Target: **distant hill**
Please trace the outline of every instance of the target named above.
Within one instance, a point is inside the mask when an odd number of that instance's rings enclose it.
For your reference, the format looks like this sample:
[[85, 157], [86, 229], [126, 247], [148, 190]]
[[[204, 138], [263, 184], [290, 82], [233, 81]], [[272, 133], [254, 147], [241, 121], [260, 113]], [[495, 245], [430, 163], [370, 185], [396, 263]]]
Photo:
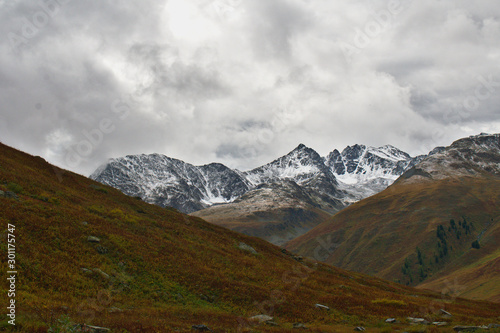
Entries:
[[473, 299], [486, 299], [500, 303], [500, 135], [481, 134], [456, 141], [451, 146], [438, 150], [408, 170], [392, 185], [380, 193], [351, 205], [306, 234], [289, 242], [285, 248], [305, 256], [313, 256], [317, 237], [326, 237], [335, 245], [324, 258], [326, 262], [342, 268], [353, 270], [414, 286], [419, 286], [439, 291], [447, 289], [452, 285], [459, 295]]

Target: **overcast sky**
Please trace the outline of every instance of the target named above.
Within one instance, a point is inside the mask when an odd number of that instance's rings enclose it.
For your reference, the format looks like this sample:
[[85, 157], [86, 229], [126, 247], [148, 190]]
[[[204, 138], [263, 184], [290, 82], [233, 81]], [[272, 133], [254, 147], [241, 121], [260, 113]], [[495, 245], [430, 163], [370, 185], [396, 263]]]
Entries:
[[0, 142], [42, 157], [59, 166], [87, 175], [109, 158], [132, 154], [157, 152], [198, 165], [218, 161], [230, 167], [246, 170], [271, 161], [303, 143], [322, 154], [357, 143], [377, 146], [391, 144], [413, 155], [422, 154], [439, 145], [448, 145], [458, 138], [482, 132], [500, 132], [500, 6], [497, 0], [370, 0], [344, 1], [314, 0], [160, 0], [124, 1], [99, 0], [79, 1], [61, 0], [27, 1], [0, 0]]

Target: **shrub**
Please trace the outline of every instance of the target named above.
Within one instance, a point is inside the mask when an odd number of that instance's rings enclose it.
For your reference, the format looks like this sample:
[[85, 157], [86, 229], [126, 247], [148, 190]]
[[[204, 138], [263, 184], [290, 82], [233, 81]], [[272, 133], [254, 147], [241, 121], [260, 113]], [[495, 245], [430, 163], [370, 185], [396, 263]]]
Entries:
[[79, 330], [78, 329], [70, 320], [69, 316], [65, 315], [63, 315], [58, 319], [57, 319], [55, 324], [51, 326], [48, 330], [49, 333], [59, 333], [76, 332]]
[[100, 215], [104, 215], [106, 212], [106, 211], [103, 206], [93, 205], [92, 205], [87, 208], [87, 209], [89, 212]]
[[108, 192], [108, 190], [100, 186], [93, 184], [91, 184], [90, 187], [91, 188], [100, 192], [107, 194]]
[[11, 182], [9, 184], [8, 182], [7, 188], [11, 191], [17, 194], [21, 193], [23, 190], [23, 188], [19, 185], [15, 183]]
[[476, 241], [473, 241], [471, 245], [473, 247], [471, 248], [480, 249], [480, 245], [478, 241], [479, 240], [474, 240]]
[[116, 209], [112, 209], [109, 213], [109, 217], [110, 216], [117, 219], [123, 219], [125, 216], [124, 212], [121, 210], [117, 208], [114, 208]]

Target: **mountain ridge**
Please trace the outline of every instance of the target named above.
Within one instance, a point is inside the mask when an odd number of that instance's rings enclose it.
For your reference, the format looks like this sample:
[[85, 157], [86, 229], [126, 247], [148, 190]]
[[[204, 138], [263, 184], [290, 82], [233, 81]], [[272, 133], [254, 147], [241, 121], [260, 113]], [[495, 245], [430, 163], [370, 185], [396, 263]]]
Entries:
[[[207, 208], [215, 204], [230, 203], [245, 193], [261, 184], [284, 180], [292, 180], [306, 189], [317, 193], [317, 200], [325, 211], [333, 213], [352, 203], [382, 190], [394, 181], [394, 174], [402, 172], [420, 157], [413, 157], [392, 146], [387, 145], [377, 148], [362, 145], [348, 146], [340, 154], [336, 149], [323, 158], [312, 148], [300, 144], [293, 150], [269, 163], [248, 171], [233, 170], [220, 163], [212, 163], [200, 166], [196, 166], [174, 158], [158, 154], [128, 155], [124, 157], [111, 159], [91, 173], [90, 178], [122, 190], [127, 195], [140, 197], [145, 201], [163, 206], [171, 206], [187, 213]], [[345, 170], [340, 170], [332, 159], [334, 155], [350, 166]], [[366, 151], [363, 155], [353, 152], [353, 148], [363, 147]]]

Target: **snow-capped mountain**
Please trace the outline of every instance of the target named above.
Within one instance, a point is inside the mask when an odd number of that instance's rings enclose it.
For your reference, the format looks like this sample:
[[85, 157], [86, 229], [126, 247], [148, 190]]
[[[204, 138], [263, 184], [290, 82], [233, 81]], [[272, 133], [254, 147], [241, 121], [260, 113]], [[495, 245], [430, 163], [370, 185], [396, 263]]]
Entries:
[[194, 166], [188, 163], [159, 154], [134, 155], [113, 159], [93, 173], [90, 178], [118, 189], [130, 196], [141, 197], [144, 201], [165, 207], [172, 206], [184, 212], [193, 212], [210, 206], [217, 203], [231, 202], [249, 190], [250, 184], [241, 174], [218, 163], [214, 163], [202, 166]]
[[308, 183], [319, 176], [324, 176], [331, 182], [336, 184], [335, 176], [331, 172], [326, 166], [323, 160], [317, 152], [301, 144], [286, 155], [279, 158], [265, 165], [244, 173], [247, 179], [254, 185], [272, 182], [283, 179], [293, 179], [298, 185], [303, 185]]
[[301, 144], [288, 154], [270, 163], [247, 172], [243, 174], [254, 187], [260, 184], [267, 184], [283, 180], [290, 180], [294, 182], [305, 189], [314, 196], [316, 202], [322, 209], [332, 212], [337, 211], [345, 206], [344, 199], [350, 195], [339, 189], [339, 185], [335, 177], [330, 168], [324, 162], [324, 160], [316, 151]]
[[427, 157], [414, 167], [410, 169], [402, 175], [398, 182], [415, 182], [465, 176], [475, 176], [486, 173], [500, 176], [500, 134], [482, 134], [460, 139], [454, 142], [448, 147], [444, 148], [434, 149]]
[[339, 182], [341, 189], [352, 195], [354, 202], [377, 193], [381, 191], [393, 183], [403, 172], [411, 167], [425, 158], [425, 155], [414, 157], [390, 145], [386, 145], [378, 148], [361, 145], [347, 146], [341, 153], [336, 149], [324, 158], [324, 163], [328, 166]]
[[312, 149], [300, 144], [294, 150], [270, 163], [246, 172], [231, 169], [219, 163], [197, 166], [159, 154], [129, 156], [113, 159], [95, 171], [90, 177], [95, 180], [114, 187], [131, 196], [141, 197], [144, 201], [162, 206], [172, 206], [184, 212], [189, 213], [209, 207], [215, 204], [230, 203], [252, 189], [262, 184], [269, 184], [283, 180], [292, 181], [306, 190], [320, 209], [333, 213], [351, 203], [381, 191], [391, 184], [396, 178], [422, 158], [413, 158], [403, 151], [391, 146], [377, 148], [360, 145], [349, 146], [340, 153], [336, 149], [324, 158]]

